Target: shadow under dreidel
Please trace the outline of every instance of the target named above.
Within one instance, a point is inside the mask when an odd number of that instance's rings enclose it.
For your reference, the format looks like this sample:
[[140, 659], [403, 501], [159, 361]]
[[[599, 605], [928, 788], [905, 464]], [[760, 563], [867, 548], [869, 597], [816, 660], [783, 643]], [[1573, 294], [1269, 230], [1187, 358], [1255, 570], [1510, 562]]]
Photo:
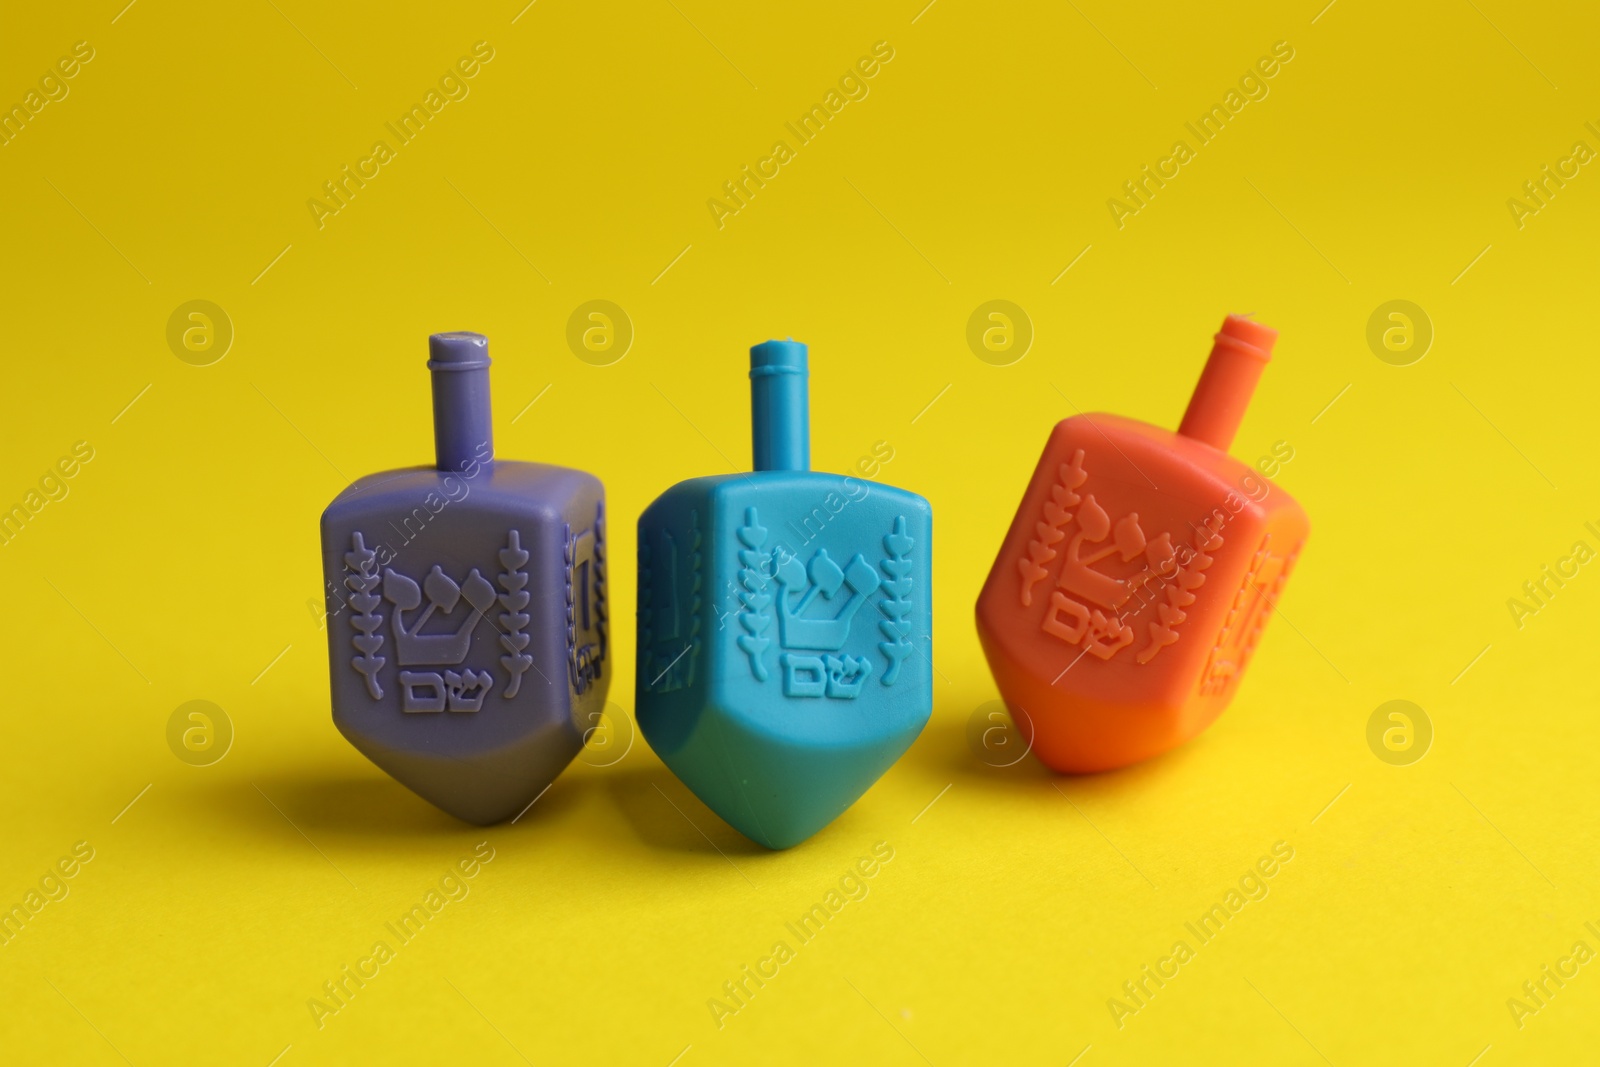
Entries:
[[[229, 819], [259, 827], [262, 812], [275, 810], [302, 832], [314, 837], [319, 833], [367, 839], [401, 838], [446, 840], [475, 833], [513, 828], [511, 819], [484, 828], [448, 815], [382, 772], [363, 774], [337, 770], [323, 773], [311, 768], [216, 782], [204, 788], [207, 807]], [[514, 828], [519, 830], [556, 819], [576, 801], [580, 786], [575, 779], [559, 781], [517, 819]]]
[[1076, 796], [1109, 797], [1154, 788], [1194, 751], [1204, 751], [1202, 740], [1126, 768], [1088, 774], [1059, 774], [1043, 764], [1032, 751], [1034, 737], [1026, 713], [1015, 713], [996, 697], [964, 713], [952, 702], [941, 702], [913, 754], [926, 745], [927, 758], [903, 761], [908, 768], [919, 767], [930, 779], [942, 776], [985, 791], [1057, 794], [1064, 789]]
[[626, 766], [612, 768], [602, 776], [606, 790], [640, 842], [651, 848], [665, 851], [757, 857], [774, 854], [730, 827], [689, 790], [663, 765], [653, 760], [639, 759]]

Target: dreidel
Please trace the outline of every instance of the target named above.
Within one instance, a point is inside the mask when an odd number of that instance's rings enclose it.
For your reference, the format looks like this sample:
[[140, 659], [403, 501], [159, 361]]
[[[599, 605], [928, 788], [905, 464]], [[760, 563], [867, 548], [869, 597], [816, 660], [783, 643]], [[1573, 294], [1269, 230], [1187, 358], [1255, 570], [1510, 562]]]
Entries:
[[1003, 699], [1041, 762], [1061, 772], [1092, 772], [1122, 767], [1169, 750], [1202, 732], [1228, 706], [1309, 533], [1307, 515], [1288, 494], [1227, 453], [1278, 333], [1246, 317], [1229, 316], [1221, 327], [1177, 433], [1135, 420], [1102, 414], [1077, 415], [1055, 425], [978, 600], [976, 612], [979, 637]]
[[379, 767], [434, 805], [466, 821], [485, 825], [515, 816], [543, 791], [583, 746], [586, 726], [601, 715], [609, 682], [604, 495], [600, 481], [581, 470], [495, 458], [492, 436], [487, 339], [478, 333], [435, 334], [429, 339], [436, 463], [363, 477], [337, 496], [321, 516], [333, 721], [344, 736]]
[[649, 506], [638, 521], [639, 589], [636, 714], [642, 733], [660, 758], [708, 807], [750, 839], [777, 850], [808, 839], [846, 810], [902, 755], [930, 719], [932, 698], [930, 569], [932, 508], [922, 496], [870, 480], [809, 470], [808, 347], [789, 340], [761, 343], [750, 350], [754, 472], [694, 478], [671, 487]]

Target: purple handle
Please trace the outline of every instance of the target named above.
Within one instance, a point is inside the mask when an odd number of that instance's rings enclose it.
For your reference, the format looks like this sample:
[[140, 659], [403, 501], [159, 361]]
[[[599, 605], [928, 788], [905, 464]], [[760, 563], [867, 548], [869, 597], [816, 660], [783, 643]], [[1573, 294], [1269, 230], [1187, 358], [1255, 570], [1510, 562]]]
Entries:
[[439, 470], [458, 472], [493, 455], [492, 428], [488, 369], [491, 362], [487, 352], [487, 337], [473, 332], [450, 332], [431, 335], [429, 339], [430, 359], [427, 364], [432, 374], [436, 465]]

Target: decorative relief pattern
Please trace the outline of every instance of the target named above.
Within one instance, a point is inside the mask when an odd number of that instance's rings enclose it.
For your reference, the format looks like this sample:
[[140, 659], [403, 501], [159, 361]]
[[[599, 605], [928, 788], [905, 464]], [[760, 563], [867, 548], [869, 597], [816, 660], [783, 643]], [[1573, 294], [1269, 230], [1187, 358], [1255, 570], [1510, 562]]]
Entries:
[[742, 547], [738, 552], [740, 589], [737, 594], [743, 609], [737, 618], [745, 633], [737, 637], [737, 646], [748, 656], [752, 672], [758, 681], [765, 682], [769, 676], [763, 657], [771, 642], [766, 633], [771, 621], [767, 614], [772, 602], [765, 566], [771, 554], [762, 552], [769, 531], [759, 525], [756, 508], [750, 507], [746, 509], [744, 525], [736, 532]]
[[[474, 567], [459, 582], [436, 563], [420, 581], [392, 567], [377, 568], [376, 553], [367, 547], [362, 531], [352, 532], [350, 551], [344, 553], [346, 598], [351, 610], [352, 667], [363, 676], [370, 699], [380, 701], [386, 693], [379, 673], [388, 661], [381, 653], [385, 642], [383, 604], [387, 601], [403, 712], [479, 712], [496, 684], [495, 663], [467, 665], [478, 624], [489, 616], [498, 632], [498, 666], [503, 670], [502, 698], [517, 697], [527, 672], [535, 666], [531, 652], [529, 555], [518, 529], [507, 529], [504, 546], [494, 555], [500, 569], [489, 568], [499, 589]], [[569, 675], [575, 692], [583, 693], [601, 676], [606, 650], [604, 515], [598, 511], [593, 527], [576, 534], [567, 526], [564, 541], [566, 624]]]
[[856, 616], [881, 588], [885, 595], [878, 605], [883, 618], [878, 627], [885, 640], [876, 645], [887, 662], [880, 684], [892, 686], [913, 646], [909, 641], [913, 563], [910, 556], [914, 544], [903, 516], [897, 517], [891, 532], [882, 539], [885, 556], [875, 568], [858, 552], [843, 567], [821, 548], [807, 562], [783, 549], [765, 549], [768, 531], [760, 525], [756, 507], [749, 507], [738, 535], [740, 626], [745, 631], [736, 638], [737, 647], [747, 656], [753, 677], [760, 683], [770, 678], [764, 655], [773, 642], [768, 633], [773, 608], [777, 617], [778, 664], [786, 697], [859, 698], [876, 665], [867, 657], [844, 653]]
[[1069, 464], [1061, 464], [1058, 469], [1058, 481], [1050, 488], [1051, 498], [1042, 508], [1043, 518], [1035, 526], [1035, 536], [1029, 543], [1028, 556], [1018, 562], [1022, 581], [1020, 597], [1023, 607], [1031, 606], [1033, 586], [1048, 576], [1048, 565], [1056, 556], [1055, 546], [1065, 537], [1064, 529], [1072, 520], [1072, 509], [1082, 501], [1075, 491], [1088, 478], [1083, 466], [1085, 452], [1078, 448]]
[[588, 529], [576, 534], [567, 526], [565, 543], [568, 670], [574, 693], [584, 694], [601, 677], [607, 648], [607, 622], [605, 612], [605, 553], [603, 508], [597, 508], [595, 523]]
[[1146, 625], [1148, 640], [1132, 654], [1138, 664], [1148, 664], [1165, 648], [1178, 640], [1179, 629], [1223, 541], [1221, 531], [1224, 520], [1215, 513], [1194, 527], [1189, 543], [1175, 548], [1169, 531], [1149, 538], [1134, 511], [1114, 521], [1092, 493], [1078, 493], [1089, 480], [1082, 448], [1060, 466], [1025, 556], [1019, 560], [1019, 601], [1024, 608], [1034, 603], [1034, 587], [1058, 570], [1040, 626], [1044, 632], [1107, 662], [1138, 641], [1132, 618], [1153, 604], [1157, 618]]
[[524, 673], [533, 665], [533, 658], [526, 653], [531, 637], [524, 631], [531, 618], [526, 612], [530, 599], [527, 589], [528, 576], [524, 569], [530, 556], [521, 546], [519, 531], [511, 529], [508, 533], [507, 546], [497, 553], [503, 570], [497, 579], [503, 590], [497, 597], [503, 612], [499, 616], [501, 631], [499, 641], [506, 654], [500, 657], [500, 662], [512, 679], [501, 695], [508, 699], [516, 696]]
[[344, 554], [344, 561], [349, 574], [346, 578], [347, 601], [352, 610], [353, 645], [360, 654], [352, 659], [352, 665], [364, 676], [369, 695], [373, 700], [382, 699], [383, 692], [377, 673], [387, 661], [377, 653], [382, 649], [383, 635], [377, 632], [382, 622], [382, 616], [377, 613], [382, 599], [375, 591], [380, 581], [376, 568], [376, 553], [365, 546], [363, 535], [356, 531], [352, 535], [352, 550]]
[[679, 579], [679, 542], [670, 529], [658, 526], [644, 533], [640, 544], [639, 657], [641, 679], [645, 688], [655, 692], [670, 692], [693, 686], [700, 650], [703, 555], [699, 512], [691, 512], [686, 562], [689, 589], [683, 591]]
[[[474, 567], [462, 584], [456, 583], [435, 564], [421, 584], [389, 567], [383, 572], [383, 596], [394, 605], [391, 617], [399, 666], [459, 666], [467, 659], [475, 625], [497, 601], [493, 586]], [[478, 712], [493, 682], [493, 675], [468, 668], [464, 672], [400, 671], [403, 712]], [[460, 621], [452, 620], [454, 627], [429, 634], [423, 628], [436, 614], [449, 618], [463, 599], [468, 609]], [[407, 627], [406, 613], [419, 611], [412, 623]], [[428, 606], [421, 606], [425, 594]]]
[[1253, 556], [1245, 577], [1236, 593], [1215, 644], [1209, 653], [1198, 687], [1199, 694], [1209, 696], [1225, 693], [1233, 687], [1247, 665], [1269, 617], [1274, 609], [1302, 546], [1298, 543], [1286, 558], [1272, 552], [1272, 535], [1267, 533]]

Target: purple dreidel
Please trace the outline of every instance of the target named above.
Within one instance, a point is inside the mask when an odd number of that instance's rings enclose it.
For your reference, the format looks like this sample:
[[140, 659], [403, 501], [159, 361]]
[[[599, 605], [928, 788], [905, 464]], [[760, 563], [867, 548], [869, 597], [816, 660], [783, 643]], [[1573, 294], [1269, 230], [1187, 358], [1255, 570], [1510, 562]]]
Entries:
[[577, 470], [493, 458], [486, 337], [465, 332], [430, 336], [436, 464], [377, 473], [353, 483], [326, 508], [321, 523], [334, 723], [347, 739], [383, 770], [436, 806], [464, 820], [485, 825], [515, 816], [540, 794], [581, 748], [585, 729], [604, 707], [609, 678], [603, 487], [594, 476]]

